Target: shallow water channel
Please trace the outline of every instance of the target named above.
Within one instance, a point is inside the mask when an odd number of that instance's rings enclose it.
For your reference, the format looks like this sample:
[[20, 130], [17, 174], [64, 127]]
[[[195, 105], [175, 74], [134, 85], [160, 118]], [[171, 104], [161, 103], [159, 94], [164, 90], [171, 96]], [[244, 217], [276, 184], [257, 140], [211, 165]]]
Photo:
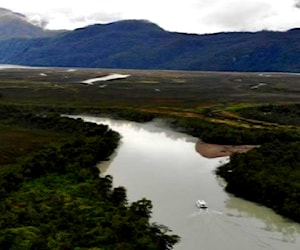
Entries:
[[[181, 237], [181, 242], [175, 246], [175, 250], [217, 250], [221, 249], [244, 250], [276, 249], [281, 250], [300, 250], [300, 224], [292, 222], [276, 214], [271, 210], [262, 206], [232, 196], [224, 191], [224, 182], [215, 175], [214, 171], [217, 166], [227, 161], [227, 158], [206, 159], [195, 151], [196, 138], [181, 133], [175, 132], [165, 126], [161, 120], [145, 124], [87, 116], [79, 116], [86, 121], [105, 124], [122, 135], [121, 144], [109, 162], [105, 162], [101, 167], [102, 173], [112, 175], [114, 179], [114, 186], [126, 186], [129, 201], [135, 201], [144, 197], [153, 201], [153, 211], [152, 220], [169, 227], [173, 232]], [[208, 210], [201, 210], [195, 207], [196, 199], [204, 199], [208, 205]]]

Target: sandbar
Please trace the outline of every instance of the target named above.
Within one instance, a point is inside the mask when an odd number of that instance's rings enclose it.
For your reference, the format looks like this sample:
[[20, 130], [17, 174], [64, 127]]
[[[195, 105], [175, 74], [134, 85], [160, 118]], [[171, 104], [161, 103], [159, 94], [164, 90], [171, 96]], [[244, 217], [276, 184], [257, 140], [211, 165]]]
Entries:
[[254, 148], [259, 147], [256, 145], [222, 145], [216, 144], [206, 143], [200, 140], [196, 143], [196, 151], [204, 157], [209, 158], [213, 158], [230, 156], [235, 153], [245, 153]]

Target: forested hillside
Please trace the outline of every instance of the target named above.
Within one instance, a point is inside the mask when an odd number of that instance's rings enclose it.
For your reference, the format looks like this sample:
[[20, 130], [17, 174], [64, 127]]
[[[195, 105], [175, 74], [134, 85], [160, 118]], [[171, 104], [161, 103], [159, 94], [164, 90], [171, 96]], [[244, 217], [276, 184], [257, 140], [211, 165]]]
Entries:
[[155, 24], [142, 20], [126, 20], [113, 23], [92, 25], [50, 38], [41, 39], [15, 39], [0, 42], [0, 63], [45, 66], [90, 67], [108, 68], [151, 69], [196, 70], [225, 71], [277, 71], [300, 72], [300, 47], [299, 43], [300, 35], [299, 29], [295, 29], [285, 32], [273, 32], [269, 31], [253, 32], [236, 32], [201, 35], [169, 32], [164, 30]]

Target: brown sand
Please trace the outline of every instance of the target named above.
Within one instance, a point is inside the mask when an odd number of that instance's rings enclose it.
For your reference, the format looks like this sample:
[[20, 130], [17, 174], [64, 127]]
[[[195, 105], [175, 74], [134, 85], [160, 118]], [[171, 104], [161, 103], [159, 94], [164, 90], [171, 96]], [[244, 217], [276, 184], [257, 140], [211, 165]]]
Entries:
[[199, 141], [196, 144], [196, 151], [202, 155], [203, 157], [210, 158], [214, 158], [221, 157], [230, 156], [234, 153], [243, 153], [247, 152], [252, 149], [258, 147], [254, 145], [222, 145], [206, 143]]

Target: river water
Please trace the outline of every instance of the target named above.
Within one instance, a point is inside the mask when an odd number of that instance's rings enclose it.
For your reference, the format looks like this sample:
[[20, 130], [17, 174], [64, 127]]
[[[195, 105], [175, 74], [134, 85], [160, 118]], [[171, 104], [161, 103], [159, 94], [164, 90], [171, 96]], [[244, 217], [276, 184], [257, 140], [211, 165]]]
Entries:
[[[119, 132], [122, 136], [121, 144], [111, 160], [101, 165], [102, 173], [112, 175], [114, 180], [114, 186], [126, 186], [129, 201], [135, 201], [144, 197], [153, 201], [152, 221], [168, 226], [173, 232], [181, 237], [181, 242], [175, 246], [175, 250], [222, 250], [226, 249], [235, 250], [256, 250], [265, 249], [292, 250], [300, 250], [300, 224], [292, 222], [276, 214], [272, 210], [248, 201], [234, 197], [224, 191], [224, 182], [215, 175], [214, 171], [218, 165], [226, 162], [228, 158], [207, 159], [196, 153], [195, 148], [196, 138], [181, 133], [175, 132], [165, 126], [161, 120], [145, 124], [87, 116], [80, 116], [86, 121], [107, 124], [114, 130]], [[204, 199], [208, 205], [208, 210], [201, 210], [195, 207], [196, 199]]]

